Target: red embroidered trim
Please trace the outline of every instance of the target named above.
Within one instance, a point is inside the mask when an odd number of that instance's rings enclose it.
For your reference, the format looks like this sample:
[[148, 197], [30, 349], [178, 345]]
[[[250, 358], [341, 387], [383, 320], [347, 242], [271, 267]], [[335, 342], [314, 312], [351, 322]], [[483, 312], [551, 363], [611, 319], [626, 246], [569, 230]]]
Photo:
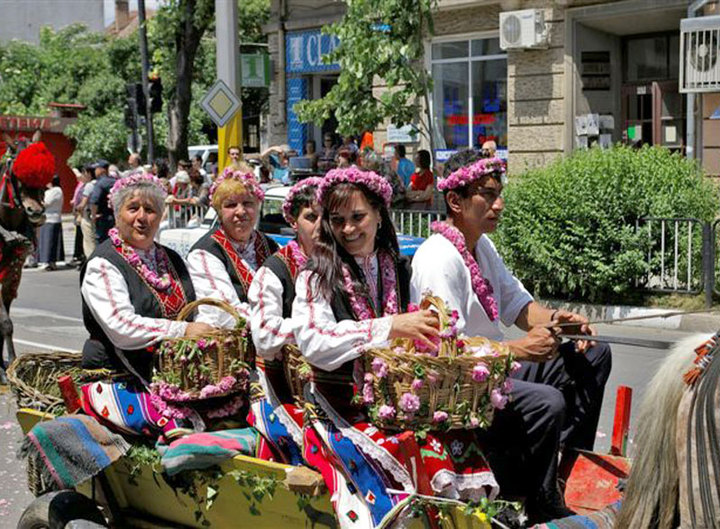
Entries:
[[285, 265], [293, 281], [295, 281], [300, 270], [300, 267], [293, 257], [293, 252], [289, 245], [286, 245], [279, 250], [276, 254]]
[[[175, 319], [183, 307], [187, 304], [188, 298], [174, 265], [165, 251], [162, 247], [157, 246], [155, 251], [163, 252], [164, 258], [168, 264], [168, 269], [171, 285], [167, 290], [159, 291], [153, 287], [140, 272], [137, 268], [128, 263], [133, 270], [142, 280], [156, 299], [160, 307], [163, 318], [170, 319]], [[122, 251], [121, 247], [113, 246], [116, 252], [127, 262], [127, 258]]]
[[225, 294], [223, 290], [218, 288], [213, 275], [210, 270], [208, 263], [207, 264], [206, 252], [200, 249], [199, 254], [205, 276], [209, 281], [212, 288], [214, 292], [219, 292], [222, 299], [224, 301], [227, 303], [231, 303], [231, 301]]
[[[220, 227], [211, 237], [217, 242], [228, 257], [240, 281], [240, 285], [246, 297], [251, 282], [254, 276], [254, 272], [245, 266], [245, 265], [230, 241]], [[257, 233], [255, 239], [256, 266], [260, 267], [268, 255], [269, 249], [261, 234]]]

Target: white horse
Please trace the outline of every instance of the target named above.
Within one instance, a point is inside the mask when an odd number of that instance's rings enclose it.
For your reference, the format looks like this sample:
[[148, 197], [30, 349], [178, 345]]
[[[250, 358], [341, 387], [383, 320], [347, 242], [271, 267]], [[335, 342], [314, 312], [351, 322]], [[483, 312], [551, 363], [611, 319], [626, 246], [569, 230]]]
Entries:
[[714, 421], [720, 410], [718, 403], [720, 372], [720, 352], [693, 385], [686, 384], [683, 375], [695, 367], [696, 349], [711, 339], [712, 335], [695, 335], [677, 343], [652, 380], [641, 404], [635, 441], [636, 450], [623, 504], [615, 525], [619, 529], [671, 529], [676, 527], [689, 528], [720, 528], [720, 445], [718, 441], [720, 420]]

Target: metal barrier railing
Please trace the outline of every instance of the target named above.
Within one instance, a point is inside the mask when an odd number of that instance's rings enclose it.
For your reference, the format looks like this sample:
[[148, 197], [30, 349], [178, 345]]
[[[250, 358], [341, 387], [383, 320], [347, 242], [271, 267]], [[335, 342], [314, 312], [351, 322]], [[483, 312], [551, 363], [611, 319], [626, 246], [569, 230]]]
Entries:
[[662, 292], [671, 292], [698, 293], [704, 289], [704, 253], [706, 245], [705, 223], [695, 218], [645, 218], [637, 220], [635, 226], [636, 232], [647, 232], [647, 238], [642, 237], [639, 241], [647, 254], [647, 274], [640, 286], [648, 290]]
[[414, 210], [390, 209], [391, 218], [398, 233], [411, 236], [420, 237], [428, 237], [430, 233], [430, 224], [435, 221], [444, 219], [445, 215], [438, 211]]
[[201, 225], [208, 207], [200, 205], [193, 205], [187, 204], [177, 205], [171, 204], [166, 207], [167, 215], [168, 228], [183, 228], [197, 226]]

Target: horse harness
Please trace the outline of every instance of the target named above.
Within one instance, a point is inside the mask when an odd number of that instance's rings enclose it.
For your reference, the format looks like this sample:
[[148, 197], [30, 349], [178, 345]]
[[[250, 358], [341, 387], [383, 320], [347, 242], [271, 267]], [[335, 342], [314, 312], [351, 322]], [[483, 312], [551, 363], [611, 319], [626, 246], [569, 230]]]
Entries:
[[6, 206], [14, 209], [22, 207], [21, 195], [18, 182], [12, 173], [11, 166], [12, 161], [7, 161], [4, 170], [0, 179], [0, 206]]

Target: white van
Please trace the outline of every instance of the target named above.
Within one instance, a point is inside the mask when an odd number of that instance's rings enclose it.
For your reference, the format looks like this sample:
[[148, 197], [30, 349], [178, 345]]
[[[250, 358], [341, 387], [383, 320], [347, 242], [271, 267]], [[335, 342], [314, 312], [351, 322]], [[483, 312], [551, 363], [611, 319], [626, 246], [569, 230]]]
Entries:
[[188, 147], [188, 154], [191, 161], [196, 155], [200, 155], [202, 159], [202, 166], [208, 174], [212, 174], [212, 166], [218, 162], [218, 145], [197, 145]]

